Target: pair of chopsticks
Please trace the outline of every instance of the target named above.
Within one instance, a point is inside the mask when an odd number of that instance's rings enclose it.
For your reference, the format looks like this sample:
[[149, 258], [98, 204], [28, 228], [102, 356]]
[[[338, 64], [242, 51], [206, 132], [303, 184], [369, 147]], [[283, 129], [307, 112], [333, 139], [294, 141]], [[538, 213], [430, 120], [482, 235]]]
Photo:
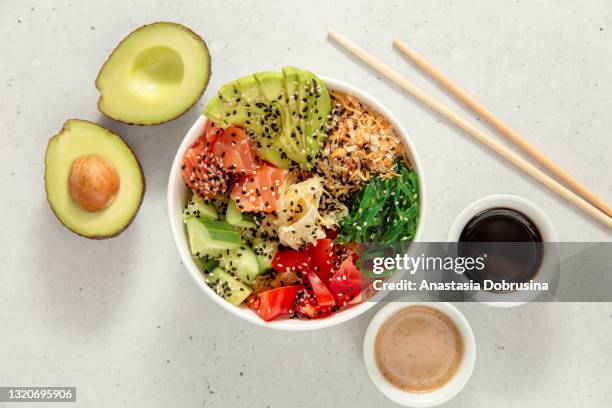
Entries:
[[576, 193], [564, 186], [535, 166], [497, 141], [492, 137], [432, 97], [389, 67], [343, 36], [333, 30], [329, 30], [328, 35], [350, 52], [430, 108], [453, 123], [523, 171], [595, 219], [608, 227], [612, 229], [612, 208], [604, 201], [559, 166], [480, 104], [422, 57], [398, 39], [394, 39], [394, 45], [399, 49], [417, 65], [436, 80], [501, 133], [522, 149], [561, 180], [573, 189]]

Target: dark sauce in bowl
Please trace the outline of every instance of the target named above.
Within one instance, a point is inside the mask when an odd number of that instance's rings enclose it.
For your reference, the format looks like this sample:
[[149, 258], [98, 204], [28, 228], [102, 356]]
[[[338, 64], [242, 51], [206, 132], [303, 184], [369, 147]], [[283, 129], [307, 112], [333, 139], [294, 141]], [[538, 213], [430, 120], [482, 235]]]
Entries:
[[515, 210], [507, 208], [493, 208], [481, 212], [475, 216], [465, 225], [460, 236], [458, 246], [458, 255], [462, 257], [479, 257], [486, 253], [485, 267], [481, 270], [474, 269], [465, 272], [468, 278], [481, 284], [486, 280], [497, 282], [528, 282], [535, 277], [541, 265], [543, 257], [542, 237], [535, 223], [525, 215]]

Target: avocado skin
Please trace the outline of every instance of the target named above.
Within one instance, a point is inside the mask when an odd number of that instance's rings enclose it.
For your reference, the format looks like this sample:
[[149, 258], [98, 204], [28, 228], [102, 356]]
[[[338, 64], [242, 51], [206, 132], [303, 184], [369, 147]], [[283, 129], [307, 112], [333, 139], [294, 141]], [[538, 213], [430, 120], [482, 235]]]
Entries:
[[[176, 119], [184, 114], [189, 110], [200, 100], [208, 85], [212, 74], [212, 66], [210, 53], [206, 43], [203, 38], [188, 27], [179, 23], [164, 21], [158, 21], [149, 24], [143, 25], [133, 30], [122, 39], [109, 55], [100, 69], [94, 83], [95, 87], [100, 93], [100, 95], [96, 105], [99, 112], [106, 117], [112, 120], [130, 125], [141, 126], [149, 126], [163, 124]], [[102, 94], [98, 86], [98, 82], [101, 73], [108, 62], [115, 52], [131, 34], [146, 27], [160, 23], [173, 25], [183, 30], [200, 42], [207, 57], [208, 67], [208, 76], [200, 94], [195, 98], [193, 103], [184, 110], [172, 117], [162, 121], [149, 123], [135, 123], [122, 120], [111, 116], [101, 110], [100, 105], [103, 98]]]
[[122, 142], [126, 145], [137, 162], [142, 182], [142, 187], [138, 206], [129, 220], [124, 227], [113, 233], [108, 235], [94, 235], [90, 236], [82, 234], [69, 227], [64, 223], [56, 212], [48, 197], [49, 193], [47, 189], [46, 170], [46, 162], [45, 165], [45, 172], [44, 176], [46, 200], [48, 204], [55, 216], [66, 229], [81, 237], [94, 240], [100, 240], [112, 238], [119, 235], [131, 225], [142, 204], [142, 203], [146, 189], [146, 185], [144, 175], [141, 164], [137, 156], [134, 152], [131, 146], [127, 143], [123, 137], [96, 123], [88, 120], [80, 119], [67, 119], [64, 123], [61, 131], [49, 139], [45, 153], [45, 158], [52, 140], [60, 135], [66, 128], [70, 121], [77, 121], [86, 122], [98, 126], [120, 138]]

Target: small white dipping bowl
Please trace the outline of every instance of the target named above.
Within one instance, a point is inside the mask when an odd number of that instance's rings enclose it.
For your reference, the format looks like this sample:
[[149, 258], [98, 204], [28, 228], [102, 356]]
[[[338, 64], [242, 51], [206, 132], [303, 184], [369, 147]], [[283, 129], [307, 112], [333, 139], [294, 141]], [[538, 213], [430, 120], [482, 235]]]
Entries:
[[[319, 329], [336, 325], [354, 318], [374, 306], [376, 302], [364, 302], [324, 318], [311, 320], [291, 319], [280, 319], [269, 322], [265, 322], [246, 306], [234, 306], [218, 295], [205, 283], [202, 273], [191, 256], [186, 232], [182, 218], [182, 214], [188, 191], [181, 178], [181, 163], [184, 153], [203, 132], [206, 120], [205, 116], [200, 116], [187, 133], [176, 154], [170, 173], [167, 192], [168, 212], [172, 234], [182, 260], [188, 272], [200, 287], [211, 299], [228, 312], [247, 321], [269, 328], [297, 331]], [[329, 89], [353, 95], [388, 119], [406, 148], [408, 157], [418, 175], [420, 194], [420, 207], [419, 222], [414, 240], [418, 242], [423, 233], [427, 205], [423, 169], [418, 155], [403, 126], [394, 115], [377, 100], [368, 94], [356, 88], [341, 81], [323, 77], [319, 77], [325, 82]]]
[[[363, 347], [364, 361], [368, 374], [375, 385], [384, 395], [393, 401], [404, 406], [418, 408], [438, 406], [448, 401], [454, 397], [464, 388], [471, 376], [475, 365], [476, 357], [476, 345], [474, 335], [469, 322], [457, 308], [448, 302], [417, 302], [401, 301], [407, 297], [389, 303], [380, 310], [373, 318], [368, 327], [365, 335]], [[438, 310], [449, 317], [456, 326], [463, 342], [463, 355], [459, 368], [453, 377], [442, 387], [430, 392], [411, 392], [400, 389], [389, 382], [380, 371], [376, 362], [375, 351], [375, 344], [377, 335], [383, 323], [392, 315], [400, 310], [412, 306], [423, 306]]]
[[[558, 242], [558, 236], [553, 223], [544, 210], [531, 201], [519, 196], [503, 194], [499, 194], [481, 198], [468, 205], [456, 218], [449, 232], [448, 241], [454, 243], [458, 241], [464, 228], [471, 219], [485, 210], [496, 208], [507, 208], [517, 211], [530, 219], [536, 226], [541, 234], [542, 242], [547, 244], [540, 269], [533, 279], [534, 282], [552, 282], [554, 278], [555, 265], [558, 261], [558, 255], [554, 243]], [[536, 298], [540, 293], [536, 291], [532, 292], [521, 291], [511, 292], [494, 292], [482, 290], [478, 292], [471, 292], [467, 294], [474, 300], [492, 307], [507, 308], [520, 306]]]

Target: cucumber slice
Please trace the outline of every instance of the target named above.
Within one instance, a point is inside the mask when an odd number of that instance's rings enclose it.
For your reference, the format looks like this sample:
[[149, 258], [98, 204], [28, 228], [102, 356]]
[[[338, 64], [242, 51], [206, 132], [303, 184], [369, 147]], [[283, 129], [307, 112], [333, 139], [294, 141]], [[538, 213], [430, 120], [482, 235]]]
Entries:
[[251, 248], [243, 246], [235, 250], [229, 251], [221, 255], [219, 262], [219, 266], [232, 274], [245, 283], [251, 283], [260, 273], [259, 265], [255, 254]]
[[196, 257], [207, 256], [214, 257], [220, 255], [225, 251], [239, 248], [242, 243], [242, 240], [239, 231], [234, 227], [224, 222], [215, 220], [206, 220], [201, 218], [189, 217], [186, 221], [188, 235], [192, 254]]
[[252, 247], [258, 262], [260, 273], [265, 273], [272, 269], [272, 260], [274, 256], [278, 250], [278, 242], [261, 238], [255, 238], [253, 241]]
[[253, 291], [251, 287], [243, 283], [226, 271], [218, 267], [206, 276], [205, 281], [213, 290], [232, 304], [237, 306], [241, 304]]
[[252, 247], [252, 243], [256, 236], [258, 231], [256, 227], [254, 228], [248, 228], [243, 227], [239, 228], [242, 239], [243, 239], [244, 243]]
[[209, 273], [219, 266], [219, 260], [217, 259], [211, 258], [207, 256], [202, 257], [196, 258], [196, 264], [200, 266], [205, 272], [205, 273]]
[[256, 225], [252, 218], [248, 216], [243, 214], [237, 207], [234, 200], [230, 200], [227, 205], [227, 208], [225, 216], [227, 222], [231, 225], [243, 228], [255, 228]]
[[194, 193], [186, 205], [183, 211], [183, 221], [186, 222], [187, 218], [192, 217], [208, 219], [218, 219], [218, 213], [216, 209], [213, 205], [205, 203], [201, 197]]
[[219, 219], [224, 220], [225, 218], [224, 214], [226, 214], [228, 201], [230, 201], [229, 197], [226, 195], [218, 195], [212, 200], [211, 204], [216, 210], [219, 215]]

